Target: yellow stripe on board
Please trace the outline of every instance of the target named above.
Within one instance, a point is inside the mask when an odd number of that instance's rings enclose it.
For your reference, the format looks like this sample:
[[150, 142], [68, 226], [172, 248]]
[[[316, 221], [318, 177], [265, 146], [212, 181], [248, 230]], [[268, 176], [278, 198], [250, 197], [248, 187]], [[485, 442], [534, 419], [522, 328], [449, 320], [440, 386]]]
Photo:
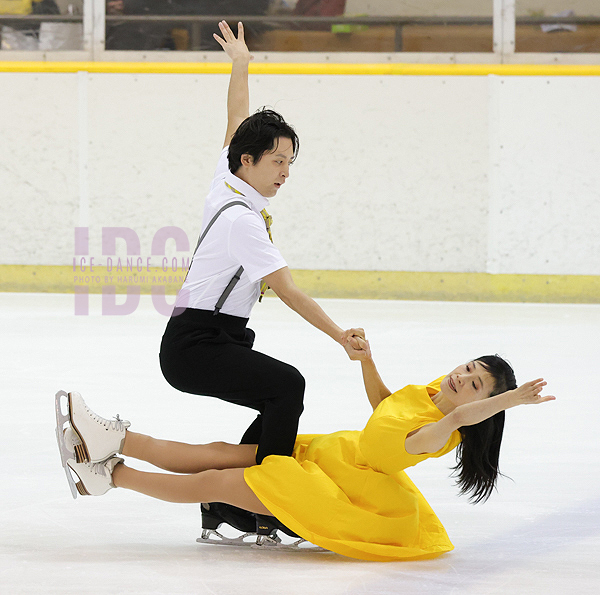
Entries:
[[376, 271], [317, 271], [297, 270], [293, 272], [296, 283], [310, 295], [317, 297], [373, 299], [503, 302], [572, 303], [600, 303], [600, 276], [556, 275], [524, 275], [504, 274]]
[[[297, 285], [313, 297], [336, 298], [420, 300], [459, 301], [559, 303], [600, 303], [600, 276], [558, 275], [526, 275], [475, 273], [446, 273], [379, 271], [343, 271], [293, 270], [293, 275]], [[68, 266], [0, 265], [0, 292], [28, 292], [73, 293], [75, 286], [87, 287], [88, 293], [102, 293], [104, 287], [114, 287], [115, 293], [126, 293], [128, 287], [139, 287], [142, 294], [150, 294], [153, 287], [165, 288], [165, 294], [174, 295], [181, 286], [186, 271], [164, 271], [159, 267], [141, 270], [107, 271], [105, 267], [94, 267], [93, 272], [76, 270]]]
[[[250, 63], [250, 74], [323, 75], [404, 75], [447, 76], [451, 75], [474, 76], [498, 75], [503, 76], [600, 76], [600, 65], [542, 65], [520, 64], [513, 65], [503, 64], [410, 64], [406, 63], [388, 64], [299, 63]], [[20, 61], [6, 62], [0, 61], [0, 72], [61, 73], [74, 73], [80, 71], [92, 73], [169, 74], [228, 74], [231, 69], [230, 63], [156, 62], [72, 62]]]

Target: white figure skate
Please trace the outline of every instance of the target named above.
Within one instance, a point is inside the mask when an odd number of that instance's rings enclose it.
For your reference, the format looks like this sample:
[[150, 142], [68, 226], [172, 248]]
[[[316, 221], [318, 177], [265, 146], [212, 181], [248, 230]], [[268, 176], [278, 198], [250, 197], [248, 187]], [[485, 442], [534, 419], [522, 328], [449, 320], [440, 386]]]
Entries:
[[[63, 391], [58, 391], [55, 396], [56, 434], [61, 460], [73, 498], [77, 498], [77, 494], [88, 495], [85, 491], [81, 491], [81, 474], [85, 474], [85, 470], [77, 465], [84, 463], [100, 463], [121, 452], [126, 430], [131, 423], [121, 420], [117, 416], [116, 420], [107, 420], [93, 413], [85, 404], [79, 393], [67, 393]], [[77, 421], [79, 429], [73, 423], [74, 416]]]
[[79, 494], [83, 496], [99, 496], [104, 494], [112, 488], [116, 487], [112, 481], [112, 473], [116, 465], [124, 461], [122, 458], [114, 456], [103, 462], [90, 464], [84, 463], [78, 463], [71, 459], [67, 461], [67, 465], [77, 477], [79, 481], [75, 484]]
[[57, 404], [57, 423], [61, 398], [66, 396], [67, 412], [67, 420], [80, 441], [75, 445], [74, 451], [76, 463], [95, 463], [104, 461], [114, 455], [121, 454], [127, 428], [131, 425], [129, 421], [121, 420], [118, 415], [114, 420], [105, 419], [90, 410], [79, 393], [59, 391], [56, 396]]

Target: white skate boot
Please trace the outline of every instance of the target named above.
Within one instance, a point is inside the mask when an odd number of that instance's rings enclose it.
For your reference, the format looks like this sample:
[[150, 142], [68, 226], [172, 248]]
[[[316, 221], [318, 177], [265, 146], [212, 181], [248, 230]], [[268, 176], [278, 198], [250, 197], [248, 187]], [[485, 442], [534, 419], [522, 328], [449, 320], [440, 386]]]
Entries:
[[105, 419], [96, 414], [88, 408], [80, 394], [72, 391], [68, 396], [68, 402], [69, 420], [73, 430], [80, 440], [81, 445], [74, 445], [75, 459], [77, 463], [95, 463], [104, 461], [114, 455], [121, 454], [125, 438], [126, 430], [130, 425], [129, 421], [121, 420], [118, 416], [113, 420]]
[[76, 475], [79, 480], [75, 485], [78, 493], [83, 496], [91, 495], [96, 496], [102, 495], [112, 488], [116, 487], [112, 481], [112, 473], [116, 465], [125, 461], [119, 457], [112, 457], [103, 462], [90, 464], [84, 463], [78, 463], [71, 459], [67, 463], [68, 468]]
[[81, 450], [82, 448], [82, 443], [79, 437], [68, 423], [63, 432], [63, 442], [65, 449], [69, 452], [68, 460], [76, 460], [76, 451]]

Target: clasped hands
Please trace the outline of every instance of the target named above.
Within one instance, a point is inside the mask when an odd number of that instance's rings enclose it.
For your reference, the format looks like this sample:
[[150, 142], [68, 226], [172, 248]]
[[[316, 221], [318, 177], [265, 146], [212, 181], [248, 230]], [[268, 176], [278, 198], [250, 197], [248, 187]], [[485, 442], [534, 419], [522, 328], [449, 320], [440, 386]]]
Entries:
[[364, 329], [360, 328], [352, 328], [345, 331], [342, 336], [342, 345], [351, 360], [363, 360], [371, 357], [370, 345], [366, 339]]

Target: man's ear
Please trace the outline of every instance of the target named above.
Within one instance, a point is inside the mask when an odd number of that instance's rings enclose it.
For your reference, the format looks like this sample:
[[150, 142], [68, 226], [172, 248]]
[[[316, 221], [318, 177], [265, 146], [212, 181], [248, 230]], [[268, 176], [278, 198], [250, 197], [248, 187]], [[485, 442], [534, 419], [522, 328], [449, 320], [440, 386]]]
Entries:
[[245, 166], [251, 166], [255, 163], [254, 162], [252, 155], [248, 154], [242, 154], [241, 159], [241, 164]]

